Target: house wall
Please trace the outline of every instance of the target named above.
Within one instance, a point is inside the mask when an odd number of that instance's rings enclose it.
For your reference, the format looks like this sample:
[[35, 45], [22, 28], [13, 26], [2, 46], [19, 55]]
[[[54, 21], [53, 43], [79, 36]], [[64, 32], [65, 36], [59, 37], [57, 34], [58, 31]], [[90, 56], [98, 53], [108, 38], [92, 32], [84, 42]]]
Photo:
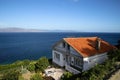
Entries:
[[[68, 51], [67, 46], [69, 44], [65, 43], [65, 47], [63, 47], [63, 45], [62, 41], [55, 46], [54, 47], [52, 51], [52, 55], [53, 63], [55, 63], [60, 66], [63, 67], [65, 66], [65, 69], [75, 74], [79, 72], [81, 72], [77, 70], [70, 66], [70, 65], [80, 68], [81, 70], [83, 66], [81, 66], [83, 63], [83, 59], [81, 55], [78, 53], [70, 46], [70, 48]], [[59, 54], [60, 56], [60, 60], [57, 60], [55, 57], [55, 53]], [[74, 59], [78, 59], [82, 61], [79, 61], [79, 62], [81, 65], [79, 66], [75, 64], [77, 63], [75, 62], [76, 60]], [[68, 56], [67, 60], [66, 57], [66, 56]], [[77, 62], [78, 64], [78, 60]]]
[[107, 52], [97, 55], [89, 57], [83, 58], [83, 71], [89, 70], [91, 68], [95, 66], [93, 65], [99, 64], [103, 62], [107, 59], [108, 59], [107, 54]]
[[[52, 58], [53, 62], [62, 67], [65, 65], [64, 58], [65, 58], [63, 54], [55, 50], [53, 50], [52, 53]], [[56, 59], [55, 55], [56, 53], [60, 55], [60, 59]]]

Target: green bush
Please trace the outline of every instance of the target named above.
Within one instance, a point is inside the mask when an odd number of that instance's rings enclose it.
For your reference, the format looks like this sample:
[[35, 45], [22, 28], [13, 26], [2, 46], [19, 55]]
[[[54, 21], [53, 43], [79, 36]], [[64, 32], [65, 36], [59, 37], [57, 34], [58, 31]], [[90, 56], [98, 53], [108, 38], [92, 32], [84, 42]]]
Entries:
[[43, 57], [39, 59], [35, 65], [35, 70], [38, 71], [44, 72], [44, 68], [45, 69], [49, 66], [49, 62], [47, 58], [45, 57]]
[[62, 75], [61, 80], [70, 80], [70, 79], [73, 75], [73, 74], [69, 72], [66, 72]]
[[12, 69], [14, 70], [9, 70], [9, 71], [3, 74], [2, 79], [3, 80], [18, 80], [20, 75], [20, 71], [18, 70], [16, 70]]
[[8, 70], [7, 71], [10, 69], [17, 68], [22, 66], [26, 66], [29, 65], [30, 61], [31, 60], [25, 60], [21, 61], [17, 61], [11, 64], [1, 65], [0, 66], [0, 71]]
[[35, 71], [35, 65], [34, 64], [30, 64], [27, 68], [30, 72]]
[[43, 80], [42, 76], [37, 73], [33, 75], [30, 79], [31, 80]]
[[114, 57], [115, 61], [120, 61], [120, 50], [118, 49], [119, 50], [115, 50], [108, 53], [108, 55], [109, 59], [113, 59]]
[[82, 80], [80, 78], [76, 78], [75, 80]]
[[25, 80], [24, 77], [21, 76], [20, 75], [18, 80]]
[[29, 65], [30, 64], [30, 60], [26, 59], [24, 60], [23, 61], [23, 66]]

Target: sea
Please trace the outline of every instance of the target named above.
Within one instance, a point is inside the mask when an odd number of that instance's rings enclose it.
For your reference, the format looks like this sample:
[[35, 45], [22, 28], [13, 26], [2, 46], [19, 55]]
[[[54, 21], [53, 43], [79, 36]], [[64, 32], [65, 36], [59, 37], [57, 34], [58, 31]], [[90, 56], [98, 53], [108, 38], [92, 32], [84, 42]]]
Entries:
[[55, 43], [63, 38], [70, 37], [97, 37], [95, 36], [99, 37], [113, 45], [117, 45], [118, 44], [118, 40], [120, 40], [120, 33], [102, 33], [86, 32], [44, 32], [36, 33], [38, 32], [34, 33], [13, 33], [9, 32], [11, 33], [0, 33], [0, 64], [9, 64], [14, 62], [18, 60], [22, 60], [27, 59], [32, 60], [36, 60], [43, 56], [47, 57], [48, 58], [52, 58], [52, 47]]

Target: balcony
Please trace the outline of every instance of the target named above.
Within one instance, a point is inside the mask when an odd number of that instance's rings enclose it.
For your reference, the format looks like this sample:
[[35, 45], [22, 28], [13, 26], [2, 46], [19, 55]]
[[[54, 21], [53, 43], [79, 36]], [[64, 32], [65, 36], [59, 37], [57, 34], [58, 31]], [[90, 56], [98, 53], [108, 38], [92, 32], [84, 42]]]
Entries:
[[69, 54], [70, 52], [70, 50], [68, 50], [65, 48], [59, 47], [55, 47], [54, 50], [59, 51], [59, 52]]

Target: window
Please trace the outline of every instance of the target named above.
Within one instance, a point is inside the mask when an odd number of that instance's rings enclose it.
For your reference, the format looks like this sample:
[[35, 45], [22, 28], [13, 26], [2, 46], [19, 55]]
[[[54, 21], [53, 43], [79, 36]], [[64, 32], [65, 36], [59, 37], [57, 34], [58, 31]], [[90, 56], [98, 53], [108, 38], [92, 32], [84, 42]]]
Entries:
[[78, 58], [74, 58], [74, 65], [79, 66], [83, 65], [82, 64], [82, 60], [81, 60]]
[[63, 48], [65, 48], [65, 42], [62, 43]]
[[59, 61], [60, 61], [60, 54], [59, 54], [55, 52], [54, 53], [54, 58]]
[[70, 45], [67, 45], [67, 50], [70, 50]]

